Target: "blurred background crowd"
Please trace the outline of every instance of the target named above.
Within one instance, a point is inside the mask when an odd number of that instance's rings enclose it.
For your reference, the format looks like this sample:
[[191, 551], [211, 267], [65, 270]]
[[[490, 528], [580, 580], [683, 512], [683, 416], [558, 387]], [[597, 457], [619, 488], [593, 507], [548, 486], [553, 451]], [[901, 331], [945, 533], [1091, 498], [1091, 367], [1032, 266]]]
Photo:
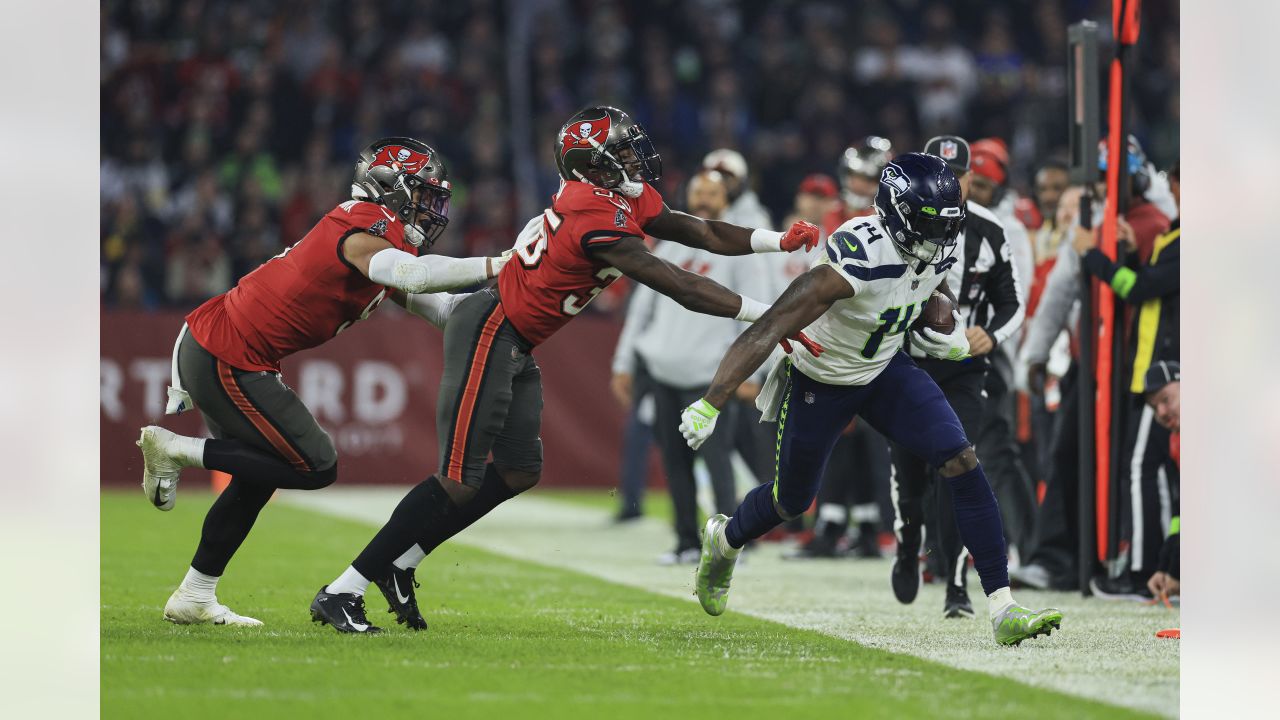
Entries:
[[[357, 150], [383, 135], [407, 135], [427, 141], [445, 156], [455, 188], [449, 226], [433, 251], [450, 255], [493, 255], [511, 246], [525, 219], [542, 210], [558, 184], [551, 148], [562, 123], [584, 105], [614, 104], [643, 122], [664, 160], [660, 189], [670, 206], [750, 225], [780, 227], [800, 217], [830, 230], [858, 210], [855, 166], [891, 146], [893, 153], [920, 150], [936, 134], [970, 139], [971, 199], [990, 208], [1009, 228], [1008, 241], [1023, 256], [1024, 331], [993, 355], [991, 372], [1009, 391], [997, 412], [1018, 446], [1022, 507], [1000, 500], [1025, 567], [1016, 577], [1033, 587], [1076, 588], [1073, 384], [1080, 373], [1071, 290], [1089, 272], [1133, 304], [1125, 365], [1128, 411], [1116, 441], [1125, 446], [1124, 555], [1096, 594], [1134, 595], [1169, 565], [1160, 540], [1177, 526], [1177, 262], [1177, 163], [1179, 142], [1179, 22], [1177, 1], [1145, 2], [1132, 80], [1130, 171], [1144, 176], [1122, 231], [1133, 260], [1123, 270], [1099, 260], [1095, 238], [1071, 231], [1080, 197], [1067, 178], [1066, 26], [1083, 18], [1097, 21], [1107, 57], [1111, 4], [1102, 0], [895, 0], [775, 2], [720, 0], [475, 0], [471, 2], [239, 0], [103, 0], [101, 19], [101, 297], [104, 308], [185, 310], [233, 286], [237, 279], [303, 236], [320, 216], [346, 198]], [[893, 544], [887, 453], [882, 437], [872, 450], [849, 450], [854, 473], [874, 466], [875, 486], [827, 492], [819, 500], [843, 509], [798, 526], [803, 544], [823, 555], [877, 556]], [[640, 515], [654, 410], [644, 410], [634, 347], [623, 347], [615, 359], [614, 393], [630, 418], [621, 464], [621, 521]], [[736, 440], [738, 471], [767, 478], [773, 455], [767, 432], [744, 421]], [[708, 487], [707, 471], [683, 455], [663, 468], [688, 516], [695, 486]], [[1138, 316], [1154, 298], [1161, 339], [1143, 361]], [[626, 283], [617, 283], [588, 308], [624, 320]], [[664, 562], [696, 561], [688, 522]], [[702, 510], [736, 503], [733, 486], [713, 477], [714, 500], [702, 499]], [[802, 268], [778, 268], [775, 295]]]
[[[667, 168], [660, 189], [673, 194], [710, 148], [734, 147], [748, 158], [752, 185], [776, 222], [790, 209], [797, 185], [812, 172], [835, 174], [839, 154], [856, 138], [877, 133], [908, 149], [941, 132], [1004, 138], [1011, 150], [1011, 184], [1026, 190], [1036, 163], [1065, 146], [1065, 24], [1087, 17], [1109, 26], [1109, 3], [1086, 0], [804, 2], [493, 0], [457, 3], [411, 1], [104, 0], [101, 15], [101, 114], [102, 298], [107, 307], [186, 307], [229, 288], [236, 279], [302, 236], [321, 214], [345, 197], [355, 153], [376, 136], [408, 135], [424, 139], [445, 154], [455, 179], [454, 219], [438, 247], [446, 254], [481, 254], [508, 247], [523, 218], [540, 210], [556, 184], [550, 146], [565, 118], [587, 103], [613, 103], [641, 119], [656, 140]], [[1153, 160], [1162, 167], [1176, 156], [1178, 129], [1178, 3], [1148, 2], [1144, 10], [1140, 73], [1135, 75], [1134, 126]]]

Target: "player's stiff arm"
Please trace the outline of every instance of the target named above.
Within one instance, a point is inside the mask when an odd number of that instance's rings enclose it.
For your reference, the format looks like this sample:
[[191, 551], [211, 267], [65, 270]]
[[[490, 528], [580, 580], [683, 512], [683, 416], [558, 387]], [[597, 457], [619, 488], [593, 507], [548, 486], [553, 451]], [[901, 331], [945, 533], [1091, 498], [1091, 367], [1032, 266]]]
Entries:
[[349, 623], [344, 611], [355, 607], [371, 582], [376, 582], [399, 622], [425, 629], [413, 592], [414, 570], [430, 551], [505, 501], [535, 485], [540, 480], [543, 450], [539, 436], [542, 405], [541, 374], [532, 351], [577, 315], [616, 278], [625, 275], [662, 292], [692, 311], [753, 321], [767, 306], [655, 257], [642, 240], [646, 233], [725, 255], [787, 251], [816, 245], [817, 227], [798, 222], [785, 233], [750, 229], [670, 211], [651, 185], [661, 164], [642, 128], [615, 108], [590, 108], [577, 114], [559, 131], [557, 158], [563, 181], [549, 208], [528, 224], [516, 243], [514, 260], [506, 265], [495, 288], [473, 294], [454, 307], [445, 328], [444, 367], [437, 410], [440, 465], [437, 472], [409, 491], [380, 530], [347, 569], [318, 593], [311, 607], [312, 616], [342, 632], [369, 632], [367, 623]]
[[[763, 364], [777, 340], [803, 330], [826, 349], [821, 357], [781, 361], [772, 372], [759, 401], [768, 416], [776, 413], [779, 423], [775, 478], [749, 492], [731, 519], [718, 514], [707, 522], [696, 588], [703, 609], [714, 616], [723, 613], [734, 565], [744, 543], [805, 512], [815, 497], [830, 451], [843, 428], [856, 416], [940, 469], [953, 494], [956, 521], [986, 591], [997, 641], [1008, 645], [1051, 630], [1062, 618], [1056, 610], [1034, 613], [1016, 605], [1010, 594], [1002, 526], [995, 497], [957, 417], [932, 379], [901, 351], [903, 336], [934, 290], [942, 286], [963, 213], [957, 180], [940, 158], [914, 153], [896, 158], [883, 172], [876, 200], [878, 217], [852, 219], [830, 236], [824, 261], [797, 279], [759, 320], [739, 337], [725, 355], [706, 395], [683, 411], [681, 429], [692, 448], [698, 448], [714, 430], [717, 415], [740, 385]], [[960, 360], [969, 354], [964, 329], [959, 321], [949, 336], [924, 327], [915, 340], [932, 356]]]
[[256, 625], [258, 621], [236, 614], [216, 601], [215, 585], [272, 493], [278, 489], [319, 490], [337, 478], [337, 451], [331, 439], [292, 390], [280, 378], [280, 360], [298, 351], [320, 345], [375, 310], [390, 291], [415, 311], [430, 318], [450, 301], [412, 294], [472, 285], [496, 275], [506, 258], [448, 258], [422, 254], [446, 226], [450, 191], [446, 168], [430, 147], [409, 137], [379, 140], [361, 152], [353, 180], [351, 199], [328, 212], [304, 238], [242, 279], [233, 289], [208, 301], [188, 315], [174, 350], [169, 412], [198, 408], [213, 438], [182, 437], [154, 425], [144, 428], [139, 442], [144, 458], [143, 487], [147, 499], [161, 511], [173, 508], [181, 469], [191, 466], [227, 472], [232, 479], [208, 512], [190, 571], [165, 606], [164, 617], [174, 622]]

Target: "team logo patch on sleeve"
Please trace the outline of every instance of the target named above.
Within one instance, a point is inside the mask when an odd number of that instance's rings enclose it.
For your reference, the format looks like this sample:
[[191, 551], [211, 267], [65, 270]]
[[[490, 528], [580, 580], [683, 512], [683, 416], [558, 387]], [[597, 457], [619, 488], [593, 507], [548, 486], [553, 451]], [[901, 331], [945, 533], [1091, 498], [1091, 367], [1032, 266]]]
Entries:
[[833, 233], [828, 242], [828, 253], [832, 256], [832, 260], [836, 262], [850, 260], [869, 261], [866, 249], [866, 244], [851, 232], [842, 230]]
[[387, 229], [387, 219], [379, 219], [368, 228], [368, 232], [373, 235], [383, 237]]

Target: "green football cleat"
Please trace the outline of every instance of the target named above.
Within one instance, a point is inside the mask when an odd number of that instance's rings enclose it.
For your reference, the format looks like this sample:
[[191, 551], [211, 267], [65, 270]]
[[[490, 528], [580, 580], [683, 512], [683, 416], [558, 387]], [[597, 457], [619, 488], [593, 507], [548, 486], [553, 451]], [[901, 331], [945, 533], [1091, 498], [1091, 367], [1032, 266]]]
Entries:
[[1060, 628], [1063, 617], [1062, 611], [1051, 608], [1035, 612], [1015, 604], [1009, 607], [992, 620], [996, 643], [1008, 646], [1017, 646], [1024, 640], [1041, 635], [1049, 636], [1053, 630]]
[[717, 550], [715, 539], [723, 527], [729, 522], [729, 518], [721, 513], [708, 519], [703, 532], [701, 557], [695, 578], [696, 593], [702, 607], [709, 615], [718, 616], [725, 612], [729, 587], [737, 557], [726, 557]]

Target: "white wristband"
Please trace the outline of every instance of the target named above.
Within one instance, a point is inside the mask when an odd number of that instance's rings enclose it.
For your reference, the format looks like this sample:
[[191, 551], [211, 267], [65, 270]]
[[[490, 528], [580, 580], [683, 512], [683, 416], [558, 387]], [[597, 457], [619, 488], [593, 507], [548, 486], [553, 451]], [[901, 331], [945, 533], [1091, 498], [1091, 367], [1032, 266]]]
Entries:
[[740, 321], [753, 322], [765, 313], [771, 306], [745, 296], [740, 296], [741, 303], [741, 307], [735, 319]]
[[759, 253], [782, 252], [781, 243], [783, 233], [762, 229], [757, 229], [752, 232], [750, 240], [751, 249], [755, 253]]

